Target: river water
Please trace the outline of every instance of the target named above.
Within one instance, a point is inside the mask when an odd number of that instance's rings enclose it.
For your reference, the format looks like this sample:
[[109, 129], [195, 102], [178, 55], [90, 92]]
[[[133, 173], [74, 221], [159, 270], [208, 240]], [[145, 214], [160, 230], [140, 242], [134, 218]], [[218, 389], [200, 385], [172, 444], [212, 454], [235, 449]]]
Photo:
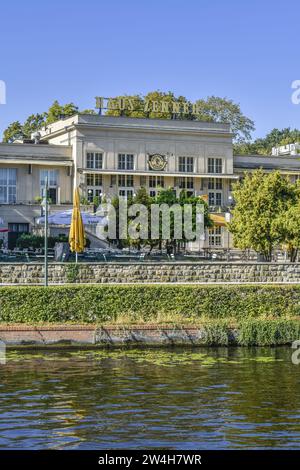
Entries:
[[0, 365], [0, 449], [105, 449], [224, 449], [267, 448], [300, 449], [300, 365], [294, 365], [291, 360], [292, 349], [288, 347], [275, 348], [223, 348], [71, 351], [53, 352], [8, 352], [6, 365]]

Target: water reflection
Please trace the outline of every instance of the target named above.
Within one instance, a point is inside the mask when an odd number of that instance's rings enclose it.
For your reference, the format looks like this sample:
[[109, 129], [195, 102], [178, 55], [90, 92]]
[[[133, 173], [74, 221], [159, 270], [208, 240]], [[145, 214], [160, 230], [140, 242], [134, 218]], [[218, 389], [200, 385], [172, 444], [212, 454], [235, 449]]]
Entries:
[[0, 366], [0, 448], [52, 448], [56, 449], [73, 448], [77, 449], [138, 448], [197, 449], [208, 448], [300, 448], [300, 403], [299, 366], [291, 364], [291, 348], [228, 348], [202, 349], [141, 350], [45, 352], [40, 354], [9, 352], [7, 366]]

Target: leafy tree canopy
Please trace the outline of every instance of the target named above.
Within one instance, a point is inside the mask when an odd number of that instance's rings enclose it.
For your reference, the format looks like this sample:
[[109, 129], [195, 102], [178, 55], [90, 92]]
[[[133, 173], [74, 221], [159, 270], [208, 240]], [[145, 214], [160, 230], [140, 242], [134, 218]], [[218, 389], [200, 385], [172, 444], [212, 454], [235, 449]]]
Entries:
[[[241, 249], [252, 249], [259, 253], [263, 254], [267, 261], [271, 261], [272, 250], [278, 245], [292, 241], [293, 233], [289, 233], [289, 228], [287, 224], [283, 224], [283, 220], [286, 221], [287, 213], [290, 208], [300, 203], [298, 186], [292, 184], [289, 180], [278, 172], [273, 172], [265, 175], [260, 168], [251, 174], [246, 172], [244, 179], [236, 183], [233, 192], [235, 206], [232, 212], [233, 217], [232, 221], [229, 225], [229, 230], [232, 232], [235, 246]], [[299, 227], [299, 220], [297, 217], [298, 225]]]
[[[205, 99], [200, 99], [196, 101], [198, 113], [195, 115], [188, 112], [176, 115], [176, 119], [222, 122], [226, 122], [230, 124], [236, 142], [247, 142], [251, 137], [251, 133], [254, 129], [254, 122], [243, 114], [239, 105], [228, 99], [214, 96], [211, 96]], [[52, 123], [64, 117], [70, 116], [79, 112], [78, 107], [73, 102], [62, 105], [56, 100], [45, 113], [30, 115], [22, 125], [19, 121], [11, 123], [4, 132], [3, 142], [12, 142], [16, 139], [21, 138], [30, 138], [30, 134], [44, 125]], [[171, 107], [168, 112], [155, 112], [151, 109], [144, 109], [144, 103], [147, 101], [151, 102], [155, 101], [159, 103], [164, 102], [186, 104], [191, 107], [192, 103], [185, 97], [180, 95], [176, 96], [172, 91], [164, 92], [156, 90], [148, 93], [144, 96], [138, 94], [134, 95], [127, 95], [112, 97], [112, 100], [125, 99], [132, 99], [135, 105], [133, 110], [126, 109], [122, 111], [118, 109], [113, 109], [107, 110], [106, 115], [111, 116], [118, 116], [122, 115], [130, 117], [138, 117], [162, 119], [170, 119], [174, 117]], [[82, 111], [82, 113], [95, 114], [95, 110], [87, 109]]]
[[[170, 207], [174, 205], [179, 205], [182, 207], [186, 204], [190, 204], [192, 207], [192, 229], [196, 230], [196, 206], [200, 203], [204, 205], [204, 227], [212, 227], [213, 223], [210, 217], [207, 203], [199, 197], [193, 196], [191, 197], [187, 195], [186, 191], [182, 191], [179, 198], [173, 189], [174, 188], [160, 189], [155, 197], [149, 196], [145, 188], [141, 187], [134, 196], [127, 201], [128, 209], [135, 204], [143, 204], [148, 210], [148, 220], [146, 229], [148, 234], [148, 238], [131, 239], [129, 236], [126, 240], [118, 238], [117, 243], [120, 248], [127, 246], [134, 246], [140, 248], [143, 246], [150, 246], [150, 249], [157, 247], [162, 248], [163, 246], [170, 247], [175, 251], [178, 249], [179, 241], [174, 236], [174, 224], [176, 223], [174, 214], [171, 214], [170, 223], [170, 239], [166, 240], [162, 238], [162, 219], [160, 219], [159, 227], [158, 231], [159, 235], [157, 239], [152, 239], [151, 226], [151, 204], [166, 205]], [[119, 215], [120, 197], [114, 197], [112, 203], [116, 211], [116, 215], [117, 235], [119, 232]], [[133, 218], [128, 215], [128, 225]], [[184, 232], [182, 241], [190, 241], [184, 238]], [[140, 225], [139, 229], [141, 232], [142, 228]]]
[[[33, 114], [28, 117], [22, 125], [20, 121], [16, 121], [10, 124], [4, 132], [3, 137], [3, 142], [11, 143], [17, 139], [21, 139], [25, 138], [30, 139], [32, 133], [35, 131], [48, 124], [50, 124], [64, 117], [71, 116], [79, 112], [78, 107], [73, 103], [69, 103], [62, 105], [56, 100], [49, 108], [47, 112]], [[95, 111], [90, 109], [82, 111], [82, 113], [87, 114], [95, 114]]]
[[[183, 113], [175, 117], [178, 119], [220, 122], [226, 122], [230, 124], [232, 131], [237, 142], [244, 141], [251, 138], [251, 132], [255, 129], [253, 121], [242, 113], [239, 105], [228, 99], [214, 96], [211, 96], [205, 99], [200, 99], [195, 102], [199, 111], [196, 115], [189, 113]], [[168, 102], [176, 102], [182, 104], [186, 103], [191, 106], [192, 104], [185, 96], [176, 96], [172, 91], [164, 92], [156, 90], [148, 93], [144, 96], [140, 95], [125, 95], [113, 97], [112, 100], [127, 99], [125, 98], [134, 100], [136, 105], [134, 110], [125, 109], [123, 112], [118, 109], [107, 110], [106, 115], [117, 116], [140, 117], [162, 119], [171, 119], [173, 116], [172, 112], [156, 112], [144, 110], [143, 104], [147, 101]]]
[[280, 130], [275, 128], [264, 137], [266, 138], [259, 138], [251, 142], [242, 142], [234, 144], [234, 154], [239, 155], [257, 155], [271, 155], [272, 147], [289, 144], [290, 143], [300, 142], [300, 130], [292, 129], [290, 127]]

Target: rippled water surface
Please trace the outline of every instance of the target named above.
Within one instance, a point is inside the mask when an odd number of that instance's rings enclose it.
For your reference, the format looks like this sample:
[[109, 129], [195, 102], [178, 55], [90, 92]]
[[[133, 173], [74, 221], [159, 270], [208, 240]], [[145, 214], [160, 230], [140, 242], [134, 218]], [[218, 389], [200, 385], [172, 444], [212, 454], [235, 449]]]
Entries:
[[170, 449], [279, 448], [300, 448], [300, 366], [292, 365], [290, 348], [213, 348], [207, 349], [66, 351], [60, 352], [8, 352], [7, 365], [0, 365], [0, 449], [39, 449], [43, 448], [64, 449], [105, 449], [130, 448], [137, 449], [166, 448]]

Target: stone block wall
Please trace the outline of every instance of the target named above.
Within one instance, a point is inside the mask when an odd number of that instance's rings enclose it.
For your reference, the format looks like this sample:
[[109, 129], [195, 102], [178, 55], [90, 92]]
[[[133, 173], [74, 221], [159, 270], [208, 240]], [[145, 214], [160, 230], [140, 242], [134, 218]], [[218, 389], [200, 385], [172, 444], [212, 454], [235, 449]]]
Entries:
[[[300, 283], [300, 264], [296, 263], [291, 264], [269, 263], [190, 263], [167, 263], [163, 264], [150, 262], [138, 263], [80, 263], [76, 265], [72, 263], [49, 263], [49, 284], [82, 283], [199, 283]], [[16, 263], [0, 263], [0, 284], [18, 284], [22, 285], [43, 284], [44, 268], [43, 263], [30, 263], [26, 264]]]

